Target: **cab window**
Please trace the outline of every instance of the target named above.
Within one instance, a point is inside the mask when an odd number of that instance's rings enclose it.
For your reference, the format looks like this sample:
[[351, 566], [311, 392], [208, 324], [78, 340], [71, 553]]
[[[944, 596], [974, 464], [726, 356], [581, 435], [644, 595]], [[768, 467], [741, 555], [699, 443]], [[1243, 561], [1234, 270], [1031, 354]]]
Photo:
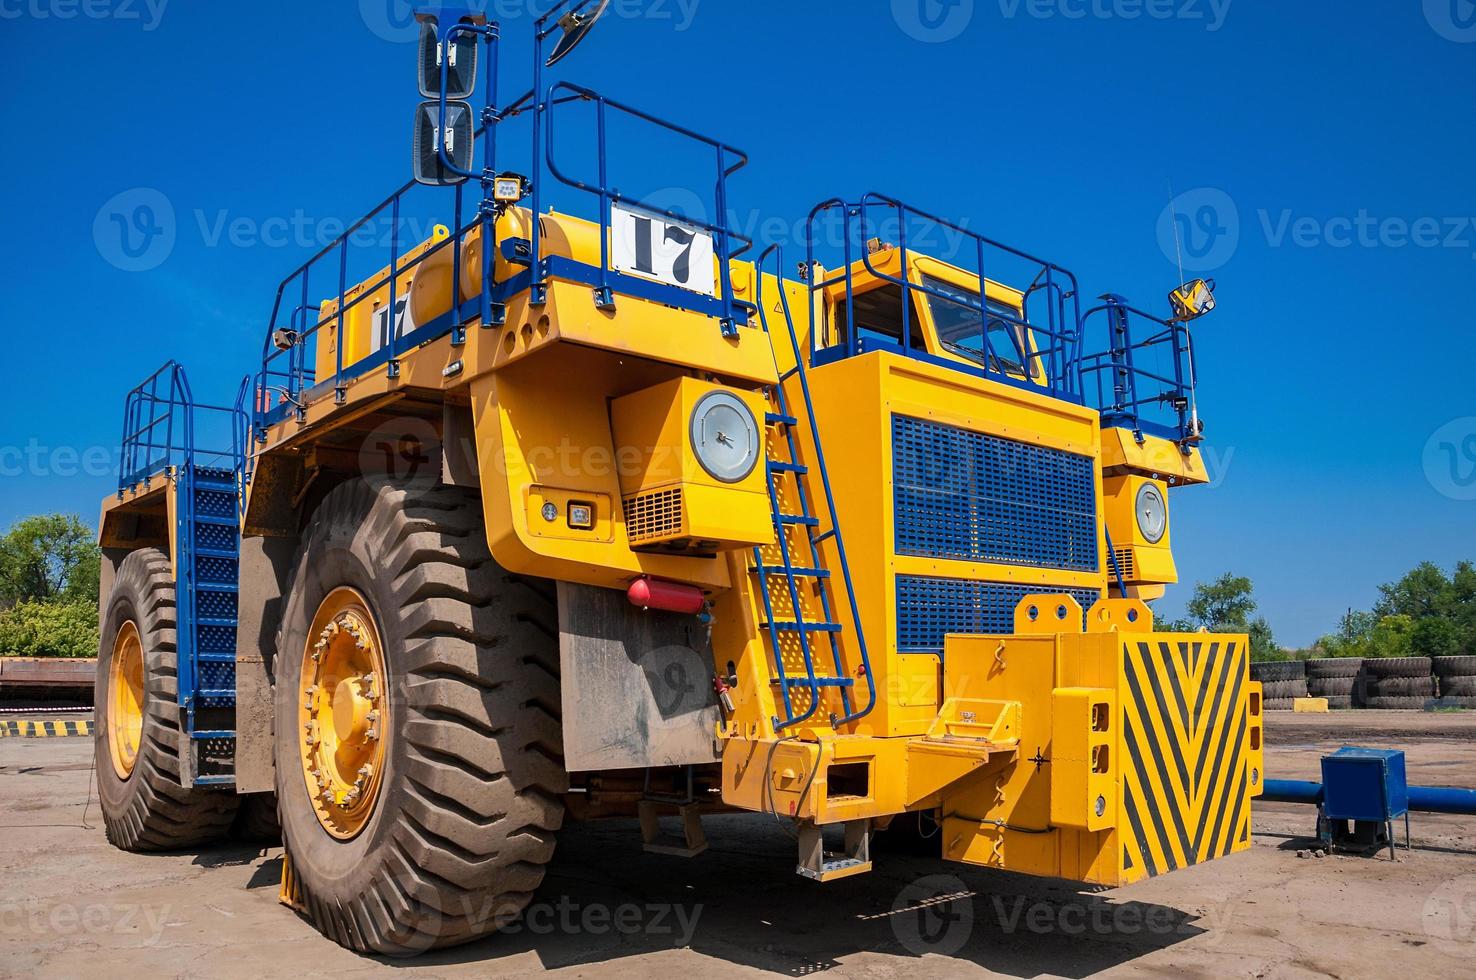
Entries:
[[[923, 276], [923, 284], [940, 295], [926, 294], [941, 345], [949, 352], [966, 358], [983, 366], [985, 362], [983, 335], [978, 307], [980, 300], [978, 292], [929, 276]], [[1013, 321], [1022, 319], [1020, 311], [1010, 305], [986, 299], [984, 307], [987, 324], [991, 370], [1024, 377], [1022, 349], [1026, 344], [1027, 331]], [[1031, 362], [1030, 377], [1036, 377], [1036, 365]]]
[[[838, 335], [843, 343], [851, 339], [851, 315], [854, 310], [856, 337], [861, 340], [872, 340], [901, 346], [904, 296], [902, 288], [894, 284], [887, 284], [862, 292], [855, 293], [851, 305], [846, 303], [844, 293], [835, 300], [835, 321]], [[926, 349], [918, 313], [914, 310], [910, 318], [910, 347], [916, 350]]]

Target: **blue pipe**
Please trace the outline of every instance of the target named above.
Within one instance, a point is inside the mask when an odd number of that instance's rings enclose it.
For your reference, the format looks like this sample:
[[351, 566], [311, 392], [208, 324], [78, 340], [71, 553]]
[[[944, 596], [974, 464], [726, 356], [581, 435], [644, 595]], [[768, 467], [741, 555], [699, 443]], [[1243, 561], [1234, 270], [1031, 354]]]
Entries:
[[[1476, 815], [1476, 790], [1459, 788], [1408, 786], [1410, 811], [1472, 815]], [[1316, 805], [1322, 803], [1323, 789], [1321, 782], [1267, 779], [1261, 799], [1266, 802], [1278, 802]]]

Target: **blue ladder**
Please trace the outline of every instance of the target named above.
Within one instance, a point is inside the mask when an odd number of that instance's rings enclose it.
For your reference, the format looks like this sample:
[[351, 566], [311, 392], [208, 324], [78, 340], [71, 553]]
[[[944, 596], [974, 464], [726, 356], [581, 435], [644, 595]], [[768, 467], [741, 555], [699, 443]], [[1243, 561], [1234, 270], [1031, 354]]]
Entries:
[[[821, 706], [823, 690], [838, 691], [842, 712], [830, 714], [829, 723], [835, 729], [867, 715], [875, 705], [876, 691], [814, 411], [798, 340], [782, 280], [776, 276], [796, 366], [779, 374], [778, 384], [765, 390], [770, 405], [764, 421], [769, 432], [766, 480], [780, 563], [766, 563], [762, 548], [754, 547], [752, 572], [761, 595], [783, 712], [772, 720], [776, 732], [810, 720]], [[830, 541], [837, 557], [856, 633], [855, 642], [860, 661], [855, 677], [847, 672], [843, 646], [844, 627], [836, 615], [836, 604], [831, 594], [833, 578], [821, 548]], [[790, 410], [785, 384], [797, 379], [815, 450], [815, 471], [819, 478], [817, 495], [809, 465], [801, 463], [794, 432], [801, 420]], [[769, 334], [762, 268], [770, 253], [778, 253], [782, 271], [782, 255], [775, 246], [765, 251], [756, 266], [759, 283], [757, 309], [764, 331]], [[791, 676], [784, 662], [784, 638], [797, 638], [804, 674]], [[816, 673], [814, 647], [828, 644], [833, 674]], [[776, 580], [781, 580], [793, 619], [779, 619], [775, 601]], [[855, 707], [854, 691], [858, 676], [864, 679], [869, 693], [865, 707]], [[821, 532], [822, 522], [811, 505], [822, 497], [830, 528]], [[806, 595], [819, 604], [819, 619], [805, 620]], [[784, 489], [792, 479], [794, 511], [786, 511]], [[795, 549], [790, 546], [791, 531], [800, 539]], [[795, 700], [805, 700], [806, 706], [797, 713]], [[795, 698], [796, 688], [808, 697]]]
[[234, 782], [235, 721], [226, 729], [219, 722], [236, 716], [236, 629], [238, 618], [240, 538], [238, 471], [186, 463], [179, 470], [177, 529], [178, 687], [191, 749], [188, 760], [182, 760], [181, 781], [199, 785], [228, 785]]

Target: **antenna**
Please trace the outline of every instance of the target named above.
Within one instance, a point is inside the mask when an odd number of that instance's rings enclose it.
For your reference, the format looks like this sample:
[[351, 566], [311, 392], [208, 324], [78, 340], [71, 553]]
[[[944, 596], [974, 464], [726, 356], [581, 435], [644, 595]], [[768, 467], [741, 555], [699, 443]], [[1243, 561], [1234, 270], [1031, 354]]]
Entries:
[[[1197, 436], [1202, 432], [1202, 424], [1197, 413], [1197, 379], [1195, 375], [1191, 335], [1187, 322], [1184, 325], [1185, 346], [1188, 357], [1189, 379], [1190, 411], [1191, 416], [1190, 429], [1192, 435]], [[1168, 194], [1168, 206], [1171, 224], [1174, 234], [1179, 281], [1182, 285], [1185, 281], [1182, 257], [1182, 243], [1171, 179], [1166, 176], [1165, 181]]]
[[609, 0], [600, 0], [598, 6], [590, 13], [571, 11], [560, 18], [558, 25], [564, 32], [546, 61], [544, 67], [552, 67], [568, 55], [582, 42], [594, 25], [607, 11]]

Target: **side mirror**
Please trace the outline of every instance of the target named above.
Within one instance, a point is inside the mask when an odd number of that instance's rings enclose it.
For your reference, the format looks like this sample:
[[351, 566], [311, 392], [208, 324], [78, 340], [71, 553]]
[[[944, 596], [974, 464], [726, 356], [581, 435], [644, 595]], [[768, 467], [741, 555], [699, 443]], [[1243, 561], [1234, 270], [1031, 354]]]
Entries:
[[441, 94], [441, 76], [442, 62], [446, 62], [446, 99], [451, 100], [465, 100], [471, 98], [476, 89], [478, 61], [481, 38], [475, 34], [462, 32], [441, 43], [438, 22], [425, 18], [421, 23], [418, 72], [421, 96], [426, 99], [439, 99]]
[[[445, 104], [445, 129], [442, 133], [440, 122], [441, 104], [437, 101], [423, 102], [417, 109], [414, 133], [414, 178], [417, 183], [433, 186], [448, 186], [464, 182], [468, 178], [463, 174], [473, 166], [474, 146], [473, 108], [467, 102], [449, 102]], [[440, 149], [445, 149], [445, 157], [459, 173], [447, 168], [441, 160]]]
[[1182, 285], [1169, 294], [1169, 300], [1173, 314], [1172, 318], [1174, 322], [1190, 322], [1212, 311], [1216, 305], [1214, 295], [1215, 283], [1213, 279], [1196, 279]]

